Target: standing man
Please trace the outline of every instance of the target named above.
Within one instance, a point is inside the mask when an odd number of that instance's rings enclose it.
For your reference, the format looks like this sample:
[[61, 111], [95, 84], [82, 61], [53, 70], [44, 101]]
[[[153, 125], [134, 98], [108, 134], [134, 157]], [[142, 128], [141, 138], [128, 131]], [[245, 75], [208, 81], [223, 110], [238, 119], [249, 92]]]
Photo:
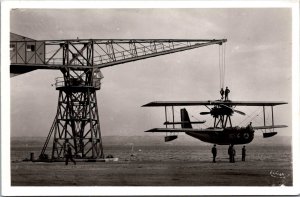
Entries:
[[230, 143], [228, 150], [229, 160], [231, 164], [232, 161], [232, 146]]
[[217, 150], [216, 145], [215, 143], [212, 149], [213, 159], [213, 163], [217, 162], [215, 161], [217, 153]]
[[246, 130], [253, 131], [252, 122], [250, 122], [249, 125], [248, 124], [246, 128], [248, 129]]
[[224, 89], [222, 87], [220, 91], [221, 96], [221, 100], [223, 100], [224, 96]]
[[232, 145], [232, 163], [235, 163], [235, 156], [236, 152], [233, 144]]
[[246, 154], [246, 150], [245, 146], [243, 146], [242, 151], [242, 161], [245, 161]]
[[226, 87], [225, 92], [225, 101], [226, 101], [230, 100], [228, 98], [228, 94], [230, 93], [230, 89], [229, 91], [228, 87]]
[[71, 161], [76, 165], [76, 163], [74, 159], [73, 160], [72, 150], [70, 144], [67, 144], [67, 151], [65, 165], [69, 165], [68, 164], [69, 159]]

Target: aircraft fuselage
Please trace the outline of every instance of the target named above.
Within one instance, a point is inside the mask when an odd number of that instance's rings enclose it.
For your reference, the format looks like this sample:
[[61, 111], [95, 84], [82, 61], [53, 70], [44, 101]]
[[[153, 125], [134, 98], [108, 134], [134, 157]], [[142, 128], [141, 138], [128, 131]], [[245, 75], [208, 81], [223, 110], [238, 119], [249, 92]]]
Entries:
[[244, 127], [227, 127], [222, 131], [214, 131], [212, 128], [212, 131], [202, 132], [201, 133], [197, 132], [186, 132], [186, 134], [198, 139], [204, 142], [221, 145], [240, 144], [247, 144], [251, 142], [253, 140], [254, 136], [254, 130], [250, 128]]

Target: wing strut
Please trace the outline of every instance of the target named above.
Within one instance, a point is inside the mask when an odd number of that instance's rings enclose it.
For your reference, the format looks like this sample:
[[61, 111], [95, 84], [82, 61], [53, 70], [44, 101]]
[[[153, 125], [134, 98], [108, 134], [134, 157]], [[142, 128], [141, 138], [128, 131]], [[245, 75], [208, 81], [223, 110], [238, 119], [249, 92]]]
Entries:
[[[273, 110], [273, 106], [271, 106], [272, 116], [272, 125], [274, 128], [274, 121]], [[274, 133], [274, 129], [273, 127], [273, 131]]]
[[[172, 111], [173, 123], [175, 122], [174, 117], [174, 106], [172, 106]], [[175, 124], [173, 124], [173, 128], [175, 128]]]
[[164, 123], [166, 127], [166, 130], [172, 128], [168, 128], [168, 125], [172, 125], [173, 129], [173, 132], [171, 129], [171, 132], [166, 132], [165, 141], [166, 142], [174, 140], [178, 137], [177, 134], [176, 130], [175, 129], [175, 124], [178, 124], [178, 122], [175, 122], [174, 111], [174, 107], [173, 105], [171, 106], [172, 112], [172, 120], [174, 121], [170, 122], [172, 123], [168, 122], [168, 118], [167, 111], [168, 113], [167, 106], [165, 106], [165, 118], [166, 122]]
[[168, 122], [168, 118], [167, 111], [168, 113], [167, 107], [169, 106], [165, 106], [165, 123], [168, 123], [166, 124], [165, 124], [167, 129], [168, 127], [168, 125], [172, 124], [172, 127], [175, 128], [175, 124], [176, 124], [175, 120], [174, 111], [174, 106], [173, 105], [171, 106], [172, 112], [172, 123]]
[[[263, 137], [266, 138], [271, 137], [277, 134], [277, 132], [275, 132], [275, 128], [283, 128], [288, 126], [284, 125], [275, 125], [274, 122], [274, 116], [273, 105], [269, 106], [271, 107], [272, 118], [271, 122], [272, 120], [272, 125], [270, 126], [266, 126], [265, 108], [265, 106], [263, 106], [263, 116], [264, 126], [259, 126], [253, 128], [255, 129], [262, 129], [263, 131]], [[269, 132], [267, 131], [268, 129], [269, 131]]]
[[264, 122], [264, 126], [266, 126], [265, 113], [265, 106], [263, 106], [263, 114]]
[[[166, 123], [168, 121], [167, 118], [167, 106], [165, 106], [165, 117]], [[166, 127], [167, 129], [167, 124]]]

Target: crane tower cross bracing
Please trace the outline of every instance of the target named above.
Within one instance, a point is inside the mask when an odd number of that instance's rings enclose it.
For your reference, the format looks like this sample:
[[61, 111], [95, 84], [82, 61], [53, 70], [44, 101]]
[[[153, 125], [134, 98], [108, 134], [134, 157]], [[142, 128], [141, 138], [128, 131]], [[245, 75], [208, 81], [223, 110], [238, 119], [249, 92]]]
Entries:
[[[21, 74], [38, 69], [54, 69], [62, 71], [63, 77], [56, 79], [56, 88], [59, 92], [57, 112], [40, 155], [40, 160], [46, 160], [57, 161], [65, 159], [67, 144], [71, 146], [76, 159], [91, 159], [95, 160], [104, 158], [100, 127], [100, 119], [98, 113], [96, 91], [100, 89], [102, 76], [99, 69], [125, 63], [178, 52], [216, 44], [220, 45], [227, 41], [226, 39], [217, 40], [189, 39], [84, 39], [62, 40], [35, 40], [23, 37], [23, 39], [12, 39], [11, 35], [10, 48], [10, 57], [11, 61], [10, 70], [11, 74]], [[49, 143], [53, 137], [51, 156], [50, 159], [46, 153]]]

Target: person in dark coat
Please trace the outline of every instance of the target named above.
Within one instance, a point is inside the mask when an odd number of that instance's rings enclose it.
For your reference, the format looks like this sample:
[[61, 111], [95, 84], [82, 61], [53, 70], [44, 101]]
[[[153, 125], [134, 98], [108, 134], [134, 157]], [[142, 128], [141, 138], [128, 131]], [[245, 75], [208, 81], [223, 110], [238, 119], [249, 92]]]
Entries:
[[228, 149], [229, 161], [232, 162], [232, 145], [230, 144]]
[[236, 152], [233, 144], [232, 147], [232, 163], [235, 163], [235, 156]]
[[252, 124], [252, 122], [250, 122], [249, 125], [247, 125], [246, 129], [250, 131], [254, 130], [253, 129]]
[[214, 164], [216, 161], [216, 159], [215, 161], [217, 154], [217, 149], [215, 143], [212, 149], [213, 159]]
[[242, 151], [242, 161], [245, 161], [246, 154], [246, 150], [245, 146], [243, 146]]
[[227, 88], [229, 87], [226, 87], [225, 92], [225, 101], [226, 101], [230, 100], [228, 98], [228, 94], [229, 96], [230, 90]]
[[76, 165], [76, 163], [74, 159], [73, 160], [72, 150], [70, 144], [68, 144], [67, 147], [67, 151], [65, 165], [69, 165], [68, 164], [69, 159], [71, 161]]
[[224, 96], [224, 89], [222, 87], [220, 91], [221, 96], [221, 100], [223, 100]]

